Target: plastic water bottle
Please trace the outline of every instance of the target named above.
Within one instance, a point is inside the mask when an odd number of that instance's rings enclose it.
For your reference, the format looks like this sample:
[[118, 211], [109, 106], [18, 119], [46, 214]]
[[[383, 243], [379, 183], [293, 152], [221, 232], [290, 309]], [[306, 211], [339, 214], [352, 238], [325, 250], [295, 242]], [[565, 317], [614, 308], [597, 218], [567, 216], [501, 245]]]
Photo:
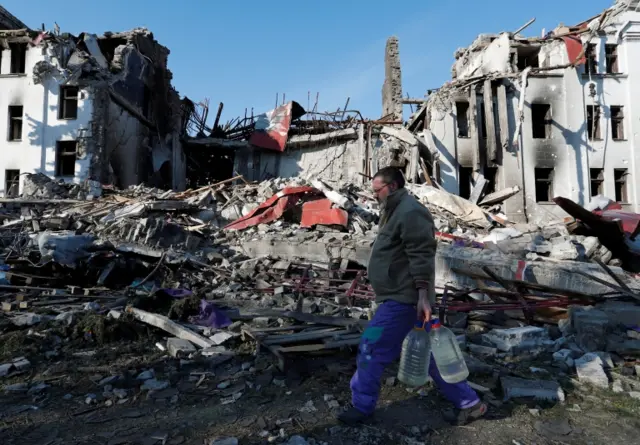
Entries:
[[429, 376], [428, 371], [430, 356], [431, 355], [429, 334], [425, 331], [425, 322], [419, 320], [415, 325], [413, 330], [407, 335], [403, 343], [398, 375], [398, 379], [403, 383], [410, 386], [421, 386], [427, 383]]
[[467, 379], [469, 372], [455, 335], [448, 329], [440, 324], [439, 319], [433, 319], [429, 334], [431, 349], [435, 363], [444, 381], [452, 384], [461, 382]]

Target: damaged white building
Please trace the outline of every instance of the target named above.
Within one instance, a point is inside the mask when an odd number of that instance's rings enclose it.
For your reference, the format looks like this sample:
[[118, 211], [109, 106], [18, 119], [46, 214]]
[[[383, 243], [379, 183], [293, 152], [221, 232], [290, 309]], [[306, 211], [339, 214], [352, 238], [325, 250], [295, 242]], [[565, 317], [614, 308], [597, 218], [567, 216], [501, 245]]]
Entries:
[[524, 38], [517, 32], [479, 36], [471, 46], [457, 51], [451, 81], [429, 95], [427, 103], [409, 122], [409, 128], [416, 133], [424, 132], [425, 142], [438, 157], [436, 176], [444, 188], [463, 197], [480, 196], [479, 186], [486, 193], [511, 188], [523, 190], [505, 201], [504, 210], [510, 221], [542, 222], [564, 214], [551, 200], [561, 195], [584, 205], [595, 195], [603, 194], [622, 204], [626, 210], [640, 211], [640, 181], [635, 179], [640, 172], [640, 134], [637, 127], [640, 107], [633, 99], [640, 96], [640, 65], [635, 56], [640, 55], [640, 1], [618, 0], [610, 9], [573, 27], [560, 26], [538, 38]]
[[144, 182], [177, 189], [184, 187], [184, 157], [180, 143], [181, 113], [179, 96], [171, 85], [171, 74], [166, 67], [169, 50], [156, 42], [149, 31], [141, 29], [120, 33], [106, 33], [101, 36], [85, 33], [76, 36], [56, 30], [52, 32], [30, 29], [0, 6], [0, 61], [0, 196], [13, 197], [20, 193], [22, 173], [38, 173], [76, 183], [91, 180], [122, 187]]

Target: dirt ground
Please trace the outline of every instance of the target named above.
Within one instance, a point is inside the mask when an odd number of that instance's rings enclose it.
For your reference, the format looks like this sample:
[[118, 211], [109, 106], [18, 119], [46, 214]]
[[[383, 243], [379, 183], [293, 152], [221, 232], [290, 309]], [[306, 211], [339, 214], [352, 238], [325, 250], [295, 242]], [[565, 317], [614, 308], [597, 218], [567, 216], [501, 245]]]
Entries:
[[[451, 427], [444, 422], [442, 412], [450, 407], [433, 387], [411, 390], [397, 383], [385, 382], [375, 419], [369, 424], [354, 428], [343, 427], [334, 420], [335, 411], [349, 402], [349, 379], [353, 370], [353, 357], [349, 351], [312, 359], [297, 359], [289, 362], [286, 374], [280, 373], [268, 352], [255, 357], [247, 343], [239, 346], [247, 352], [222, 364], [203, 358], [193, 361], [168, 358], [156, 348], [154, 338], [130, 343], [118, 343], [82, 350], [64, 347], [55, 354], [49, 353], [28, 355], [33, 367], [24, 373], [5, 380], [0, 400], [0, 443], [4, 445], [32, 445], [209, 444], [217, 439], [236, 437], [240, 444], [288, 443], [292, 435], [300, 435], [310, 444], [506, 444], [517, 445], [546, 444], [637, 443], [640, 432], [640, 401], [622, 394], [563, 383], [568, 398], [564, 404], [551, 405], [525, 400], [502, 402], [502, 394], [489, 377], [471, 379], [493, 389], [484, 396], [491, 406], [486, 418], [464, 427]], [[140, 388], [139, 374], [150, 370], [166, 388], [148, 391]], [[395, 370], [390, 368], [387, 375], [393, 377]]]

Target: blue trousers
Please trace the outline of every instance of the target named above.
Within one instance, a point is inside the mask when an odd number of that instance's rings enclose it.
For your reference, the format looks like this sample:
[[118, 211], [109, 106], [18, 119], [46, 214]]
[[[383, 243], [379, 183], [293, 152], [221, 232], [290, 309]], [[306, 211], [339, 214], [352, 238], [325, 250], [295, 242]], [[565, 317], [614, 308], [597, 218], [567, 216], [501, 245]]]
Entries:
[[[399, 358], [404, 339], [414, 326], [417, 317], [416, 306], [404, 304], [388, 300], [380, 305], [362, 336], [357, 357], [357, 370], [351, 380], [352, 403], [355, 408], [366, 414], [372, 414], [378, 401], [383, 371], [390, 364]], [[431, 377], [445, 397], [459, 409], [472, 407], [480, 401], [478, 396], [466, 381], [454, 384], [447, 383], [442, 379], [432, 357], [430, 363], [429, 372]]]

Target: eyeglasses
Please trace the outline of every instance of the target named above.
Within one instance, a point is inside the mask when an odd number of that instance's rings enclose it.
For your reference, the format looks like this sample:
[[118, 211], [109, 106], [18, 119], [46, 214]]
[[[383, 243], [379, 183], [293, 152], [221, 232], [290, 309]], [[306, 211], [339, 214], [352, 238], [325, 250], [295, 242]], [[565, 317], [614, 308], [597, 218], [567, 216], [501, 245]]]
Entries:
[[385, 188], [389, 186], [389, 184], [385, 184], [385, 185], [377, 189], [373, 189], [374, 194], [378, 194], [380, 192]]

